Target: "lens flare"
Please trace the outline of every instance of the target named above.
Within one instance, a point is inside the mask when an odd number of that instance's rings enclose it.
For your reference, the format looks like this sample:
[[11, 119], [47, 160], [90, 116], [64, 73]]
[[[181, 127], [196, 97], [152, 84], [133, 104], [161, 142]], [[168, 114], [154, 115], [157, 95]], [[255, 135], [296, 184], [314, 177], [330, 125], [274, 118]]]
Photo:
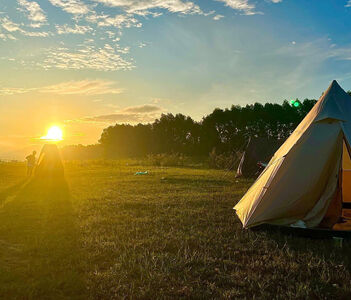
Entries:
[[301, 104], [301, 103], [298, 99], [296, 100], [291, 100], [290, 102], [293, 107], [298, 108]]
[[53, 126], [49, 128], [47, 133], [46, 136], [41, 137], [41, 139], [51, 141], [59, 141], [63, 140], [63, 132], [61, 128], [57, 126]]

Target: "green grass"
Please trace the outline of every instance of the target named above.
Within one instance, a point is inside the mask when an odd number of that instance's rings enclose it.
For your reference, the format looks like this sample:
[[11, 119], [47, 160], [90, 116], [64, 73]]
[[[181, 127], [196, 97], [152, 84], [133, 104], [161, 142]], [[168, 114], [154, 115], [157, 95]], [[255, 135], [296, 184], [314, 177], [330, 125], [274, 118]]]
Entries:
[[[64, 182], [52, 184], [45, 182], [24, 183], [25, 166], [19, 163], [0, 164], [0, 299], [118, 299], [193, 298], [300, 299], [351, 299], [351, 248], [346, 243], [343, 248], [334, 247], [332, 240], [315, 240], [290, 236], [277, 232], [242, 230], [240, 222], [234, 215], [232, 207], [249, 187], [251, 181], [235, 180], [233, 174], [224, 171], [189, 168], [159, 168], [123, 162], [99, 162], [66, 163], [67, 190]], [[134, 172], [149, 170], [149, 175], [134, 177]]]

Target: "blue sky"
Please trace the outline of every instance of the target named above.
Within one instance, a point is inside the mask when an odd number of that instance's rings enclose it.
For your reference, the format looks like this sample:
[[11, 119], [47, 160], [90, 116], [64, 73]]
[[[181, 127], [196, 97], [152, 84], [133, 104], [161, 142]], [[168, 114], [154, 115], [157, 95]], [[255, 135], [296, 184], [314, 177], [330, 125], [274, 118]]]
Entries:
[[38, 146], [36, 138], [42, 136], [48, 126], [55, 123], [65, 128], [66, 144], [87, 144], [96, 142], [103, 128], [117, 122], [148, 122], [166, 112], [188, 114], [197, 120], [217, 107], [227, 107], [257, 102], [281, 102], [285, 99], [304, 98], [318, 98], [333, 79], [337, 79], [344, 89], [351, 90], [351, 1], [345, 0], [302, 1], [298, 0], [204, 0], [198, 1], [168, 0], [0, 0], [0, 108], [2, 115], [0, 122], [0, 157], [19, 157], [26, 151]]

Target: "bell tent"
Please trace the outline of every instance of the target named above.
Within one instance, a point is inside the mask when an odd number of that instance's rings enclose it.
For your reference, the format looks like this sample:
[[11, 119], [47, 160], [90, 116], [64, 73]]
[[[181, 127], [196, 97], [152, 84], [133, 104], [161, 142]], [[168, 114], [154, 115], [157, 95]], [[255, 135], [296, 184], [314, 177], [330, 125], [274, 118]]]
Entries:
[[275, 152], [279, 147], [282, 141], [271, 138], [255, 137], [250, 137], [244, 152], [240, 160], [237, 170], [236, 177], [257, 177], [260, 172], [260, 165], [262, 165], [269, 162]]
[[274, 155], [260, 176], [234, 208], [244, 227], [248, 228], [265, 223], [277, 225], [283, 225], [306, 228], [315, 228], [344, 229], [345, 227], [338, 227], [343, 213], [343, 203], [351, 202], [351, 161], [350, 157], [351, 133], [351, 97], [339, 86], [337, 82], [333, 81], [327, 90], [291, 135]]

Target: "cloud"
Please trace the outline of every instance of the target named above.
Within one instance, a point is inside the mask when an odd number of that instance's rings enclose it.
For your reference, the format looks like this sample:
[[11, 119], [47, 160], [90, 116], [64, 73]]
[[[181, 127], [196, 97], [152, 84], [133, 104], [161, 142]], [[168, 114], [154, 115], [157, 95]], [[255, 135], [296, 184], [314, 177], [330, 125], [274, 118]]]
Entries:
[[108, 6], [115, 7], [119, 7], [123, 8], [126, 12], [130, 13], [141, 14], [153, 14], [148, 10], [157, 9], [163, 9], [167, 10], [172, 13], [193, 14], [201, 14], [203, 13], [200, 7], [194, 3], [189, 1], [186, 2], [181, 0], [168, 0], [164, 1], [156, 0], [93, 0], [96, 2], [104, 4]]
[[224, 16], [219, 14], [217, 16], [216, 14], [213, 18], [213, 20], [215, 20], [216, 21], [221, 19], [225, 17]]
[[122, 28], [141, 27], [142, 23], [131, 15], [122, 15], [124, 14], [117, 15], [113, 17], [105, 15], [98, 15], [94, 14], [86, 17], [86, 21], [97, 24], [98, 27], [113, 27]]
[[[17, 32], [18, 32], [26, 36], [33, 37], [46, 37], [50, 35], [50, 33], [48, 32], [35, 32], [24, 30], [24, 29], [20, 27], [20, 25], [12, 21], [7, 17], [2, 17], [4, 18], [0, 18], [0, 24], [4, 29], [10, 33]], [[8, 36], [11, 40], [11, 36], [12, 35]]]
[[9, 40], [16, 40], [16, 38], [11, 34], [7, 33], [3, 33], [1, 27], [0, 28], [0, 40], [6, 41]]
[[[85, 69], [103, 71], [130, 70], [135, 68], [135, 61], [128, 56], [132, 54], [132, 45], [119, 45], [123, 28], [141, 28], [146, 19], [159, 17], [164, 14], [191, 15], [200, 15], [217, 21], [225, 16], [217, 14], [215, 10], [203, 11], [199, 5], [200, 1], [190, 0], [47, 0], [53, 7], [49, 7], [51, 14], [46, 14], [43, 10], [45, 1], [35, 0], [15, 0], [19, 5], [18, 10], [24, 12], [30, 22], [22, 23], [13, 22], [5, 13], [0, 13], [0, 26], [3, 32], [0, 31], [0, 41], [19, 40], [24, 37], [35, 37], [42, 38], [56, 35], [55, 40], [58, 46], [47, 46], [48, 48], [42, 45], [53, 45], [53, 43], [37, 44], [31, 53], [25, 53], [18, 62], [24, 66], [31, 68], [36, 67], [45, 69], [80, 70]], [[214, 0], [222, 3], [247, 15], [257, 14], [253, 0]], [[80, 39], [67, 39], [63, 42], [59, 36], [72, 34], [84, 36], [84, 42]], [[60, 16], [53, 18], [55, 14], [63, 12], [74, 15], [68, 16], [71, 20], [64, 19]], [[40, 28], [43, 24], [55, 29], [48, 31], [37, 31], [32, 28]], [[102, 46], [101, 41], [108, 41], [114, 46]], [[134, 48], [143, 48], [145, 43], [133, 44]], [[87, 44], [87, 38], [91, 39], [93, 43]], [[276, 3], [280, 0], [268, 0]]]
[[156, 112], [161, 110], [161, 108], [155, 105], [149, 104], [144, 104], [146, 105], [134, 106], [128, 107], [124, 109], [123, 108], [123, 112], [128, 113], [147, 113]]
[[254, 4], [250, 4], [248, 0], [217, 0], [215, 1], [222, 2], [227, 6], [235, 10], [241, 11], [242, 12], [246, 15], [252, 15], [259, 14], [259, 12], [256, 12], [255, 9], [256, 8]]
[[93, 31], [94, 30], [90, 27], [89, 26], [77, 25], [76, 23], [74, 27], [71, 27], [66, 24], [64, 25], [56, 25], [56, 29], [58, 34], [85, 34], [85, 33]]
[[22, 34], [29, 37], [47, 37], [52, 34], [48, 32], [34, 32], [24, 31], [25, 30], [21, 31]]
[[290, 43], [276, 50], [273, 54], [276, 57], [280, 57], [289, 63], [289, 68], [284, 68], [284, 73], [279, 75], [280, 85], [287, 89], [293, 87], [297, 90], [307, 85], [319, 76], [319, 78], [324, 77], [330, 78], [336, 72], [334, 71], [325, 74], [320, 72], [321, 69], [332, 61], [343, 61], [344, 63], [351, 60], [351, 45], [343, 47], [338, 47], [331, 43], [330, 39], [324, 38], [320, 38], [304, 43], [300, 42], [295, 44]]
[[59, 7], [64, 11], [68, 13], [78, 15], [82, 15], [86, 14], [90, 12], [90, 8], [80, 0], [49, 0], [49, 2], [53, 5], [57, 7]]
[[116, 33], [112, 31], [106, 31], [106, 33], [110, 39], [116, 38], [115, 37]]
[[158, 106], [149, 104], [134, 106], [127, 107], [115, 113], [111, 114], [90, 117], [82, 118], [84, 119], [74, 120], [77, 122], [87, 122], [108, 123], [129, 123], [133, 124], [142, 123], [148, 123], [153, 121], [160, 116], [164, 109]]
[[62, 95], [93, 95], [114, 94], [118, 94], [122, 93], [125, 89], [115, 87], [115, 82], [111, 81], [97, 80], [82, 80], [80, 81], [73, 81], [65, 82], [41, 88], [39, 92], [48, 93], [52, 93]]
[[78, 70], [83, 69], [89, 69], [101, 71], [130, 70], [134, 68], [133, 61], [124, 59], [118, 51], [118, 50], [107, 44], [102, 47], [96, 47], [92, 45], [85, 45], [76, 50], [72, 50], [65, 48], [54, 48], [46, 50], [46, 57], [42, 63], [38, 63], [37, 65], [46, 69], [52, 69], [54, 68], [67, 70], [72, 69]]
[[13, 22], [7, 17], [2, 17], [4, 18], [0, 18], [0, 24], [3, 28], [9, 32], [12, 32], [21, 31], [21, 29], [18, 24], [17, 24]]
[[[214, 0], [216, 1], [224, 3], [227, 6], [233, 9], [241, 12], [245, 15], [251, 15], [260, 14], [264, 14], [255, 10], [256, 8], [255, 4], [249, 3], [249, 0]], [[282, 2], [282, 0], [269, 0], [273, 3], [278, 3]]]
[[46, 23], [47, 19], [45, 14], [38, 3], [34, 1], [30, 2], [26, 0], [18, 0], [19, 5], [21, 5], [28, 15], [27, 16], [29, 20], [34, 22], [31, 27], [35, 27], [37, 28], [41, 26]]
[[88, 117], [77, 121], [83, 122], [114, 123], [129, 123], [133, 124], [138, 123], [145, 123], [152, 122], [155, 118], [155, 117], [147, 115], [139, 114], [130, 114], [120, 113], [116, 113], [114, 114], [97, 116], [93, 117]]
[[0, 96], [8, 96], [13, 95], [22, 94], [35, 90], [35, 89], [17, 88], [11, 88], [1, 87], [0, 90]]
[[348, 0], [347, 5], [346, 3], [345, 7], [351, 7], [351, 0]]
[[9, 40], [18, 40], [11, 34], [6, 34], [0, 33], [0, 39], [4, 41]]
[[33, 88], [8, 88], [4, 87], [0, 88], [0, 95], [5, 96], [13, 95], [22, 94], [35, 91], [35, 92], [61, 95], [83, 95], [90, 96], [95, 95], [114, 94], [118, 94], [122, 93], [125, 89], [116, 87], [116, 83], [112, 81], [98, 80], [87, 80], [73, 81], [63, 82], [58, 84], [41, 87]]
[[294, 41], [291, 43], [292, 45], [282, 47], [276, 51], [276, 54], [287, 55], [291, 57], [297, 57], [304, 58], [308, 60], [319, 60], [320, 62], [324, 61], [328, 59], [345, 60], [351, 60], [351, 47], [338, 47], [337, 48], [335, 44], [331, 44], [329, 39], [321, 38], [313, 41], [299, 44]]

